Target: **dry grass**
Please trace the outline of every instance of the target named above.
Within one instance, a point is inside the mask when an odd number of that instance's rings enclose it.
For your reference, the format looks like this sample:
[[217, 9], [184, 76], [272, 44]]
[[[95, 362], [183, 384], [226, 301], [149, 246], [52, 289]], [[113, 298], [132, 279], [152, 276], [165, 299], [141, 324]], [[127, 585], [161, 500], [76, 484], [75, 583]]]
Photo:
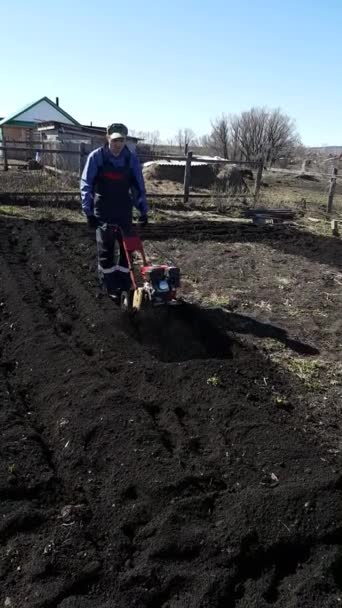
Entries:
[[0, 214], [33, 221], [41, 220], [41, 219], [53, 221], [65, 221], [81, 223], [85, 221], [84, 217], [80, 210], [74, 210], [61, 207], [52, 207], [48, 206], [36, 207], [25, 206], [7, 205], [0, 205]]
[[10, 170], [6, 172], [0, 170], [0, 192], [46, 192], [79, 189], [79, 181], [76, 175], [65, 172], [56, 174], [46, 171]]
[[[292, 175], [284, 175], [266, 172], [263, 178], [268, 187], [262, 187], [259, 195], [258, 206], [264, 204], [265, 206], [282, 207], [287, 207], [302, 211], [309, 215], [312, 213], [325, 214], [327, 202], [329, 183], [329, 178], [323, 178], [318, 182], [312, 182], [299, 179]], [[342, 184], [338, 184], [334, 199], [334, 209], [337, 214], [342, 214]]]

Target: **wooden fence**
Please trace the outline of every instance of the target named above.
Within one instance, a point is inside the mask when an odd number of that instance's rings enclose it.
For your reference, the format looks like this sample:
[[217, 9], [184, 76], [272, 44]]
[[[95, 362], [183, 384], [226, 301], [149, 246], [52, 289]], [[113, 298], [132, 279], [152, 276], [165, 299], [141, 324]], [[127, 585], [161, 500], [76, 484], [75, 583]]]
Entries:
[[[11, 153], [20, 150], [20, 152], [25, 153], [33, 160], [40, 157], [44, 166], [59, 173], [68, 172], [81, 176], [88, 154], [92, 151], [91, 144], [82, 144], [68, 143], [68, 147], [63, 147], [57, 142], [39, 142], [28, 145], [23, 142], [7, 141], [3, 138], [0, 147], [0, 162], [2, 157], [3, 170], [8, 172]], [[264, 165], [264, 158], [252, 161], [220, 159], [197, 156], [186, 149], [183, 154], [175, 155], [158, 155], [152, 154], [153, 160], [180, 161], [184, 163], [184, 175], [183, 194], [176, 193], [153, 194], [154, 197], [182, 197], [184, 203], [188, 202], [189, 198], [204, 198], [208, 197], [215, 198], [212, 194], [205, 195], [190, 193], [192, 162], [202, 162], [208, 165], [228, 165], [253, 167], [256, 171], [256, 175], [253, 196], [257, 197], [261, 187]], [[339, 171], [335, 167], [331, 173], [327, 203], [327, 214], [331, 214], [333, 210], [333, 203]], [[138, 158], [143, 163], [151, 160], [151, 154], [141, 153]], [[273, 169], [272, 172], [291, 173], [298, 175], [298, 171], [282, 170]], [[306, 171], [306, 175], [312, 175], [326, 178], [327, 174], [310, 173]], [[222, 197], [219, 193], [217, 196]]]

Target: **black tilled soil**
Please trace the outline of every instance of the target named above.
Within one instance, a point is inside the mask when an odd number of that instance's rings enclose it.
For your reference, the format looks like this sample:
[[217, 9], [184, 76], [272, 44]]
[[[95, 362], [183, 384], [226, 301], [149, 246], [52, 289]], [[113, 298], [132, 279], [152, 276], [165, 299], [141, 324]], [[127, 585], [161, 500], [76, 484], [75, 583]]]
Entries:
[[258, 349], [246, 347], [218, 328], [214, 315], [190, 306], [148, 315], [133, 327], [106, 299], [96, 297], [94, 243], [83, 227], [47, 222], [34, 223], [4, 218], [0, 220], [1, 401], [0, 518], [0, 600], [8, 606], [36, 608], [194, 608], [337, 607], [342, 598], [342, 537], [341, 480], [334, 462], [321, 452], [318, 440], [302, 431], [297, 381], [270, 362]]

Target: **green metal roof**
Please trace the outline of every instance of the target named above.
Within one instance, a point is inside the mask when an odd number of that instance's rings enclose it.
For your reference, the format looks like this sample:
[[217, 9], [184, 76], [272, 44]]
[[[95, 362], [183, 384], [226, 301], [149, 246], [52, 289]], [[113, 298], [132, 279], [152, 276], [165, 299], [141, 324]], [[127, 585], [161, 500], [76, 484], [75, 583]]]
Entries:
[[38, 123], [30, 121], [20, 121], [20, 119], [16, 122], [16, 118], [36, 105], [43, 101], [45, 101], [58, 111], [75, 125], [79, 126], [81, 125], [77, 121], [58, 106], [47, 97], [45, 96], [38, 100], [26, 106], [20, 110], [4, 118], [0, 122], [0, 127], [9, 124], [17, 124], [21, 126], [33, 126]]

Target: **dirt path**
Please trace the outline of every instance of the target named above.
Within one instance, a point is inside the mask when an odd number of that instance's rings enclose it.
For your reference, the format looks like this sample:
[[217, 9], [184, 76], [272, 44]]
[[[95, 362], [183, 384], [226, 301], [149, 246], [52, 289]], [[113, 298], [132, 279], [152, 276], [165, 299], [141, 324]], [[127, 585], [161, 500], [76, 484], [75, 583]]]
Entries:
[[32, 222], [1, 217], [0, 224], [1, 388], [0, 499], [1, 519], [0, 600], [15, 608], [155, 608], [288, 607], [336, 606], [342, 597], [341, 562], [341, 483], [336, 462], [321, 451], [316, 437], [309, 438], [302, 430], [297, 380], [266, 358], [258, 349], [244, 345], [222, 331], [207, 313], [190, 307], [147, 317], [137, 326], [130, 326], [107, 300], [96, 297], [94, 244], [84, 228], [49, 222]]

